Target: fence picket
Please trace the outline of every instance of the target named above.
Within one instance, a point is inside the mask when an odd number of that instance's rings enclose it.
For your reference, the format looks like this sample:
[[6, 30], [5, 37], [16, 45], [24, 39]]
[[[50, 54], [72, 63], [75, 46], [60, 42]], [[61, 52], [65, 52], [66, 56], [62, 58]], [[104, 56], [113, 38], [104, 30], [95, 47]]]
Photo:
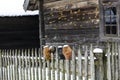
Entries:
[[115, 80], [118, 80], [118, 47], [117, 49], [118, 46], [116, 41], [115, 46]]
[[84, 63], [85, 67], [85, 80], [88, 80], [88, 47], [86, 45], [85, 50], [85, 65]]
[[[120, 42], [118, 45], [118, 66], [119, 66], [118, 70], [118, 74], [120, 74]], [[120, 80], [120, 75], [118, 75], [119, 79]]]
[[24, 55], [25, 59], [25, 80], [28, 80], [28, 58], [27, 53], [27, 49], [25, 49], [25, 57]]
[[81, 67], [82, 63], [82, 58], [80, 46], [79, 45], [78, 54], [78, 62], [77, 60], [78, 64], [78, 80], [82, 80], [82, 65]]
[[110, 54], [110, 44], [108, 42], [107, 47], [108, 47], [107, 52], [107, 79], [110, 80], [111, 80], [111, 67], [110, 56], [111, 52]]
[[34, 51], [32, 47], [31, 54], [31, 60], [32, 58], [31, 63], [31, 78], [32, 76], [31, 80], [34, 80], [35, 79], [34, 75], [35, 76], [34, 72], [35, 74], [34, 69]]
[[37, 48], [35, 48], [35, 68], [36, 66], [35, 73], [35, 80], [39, 80], [38, 75], [39, 74], [38, 71], [38, 57], [37, 52]]
[[94, 57], [93, 50], [93, 46], [91, 44], [90, 49], [90, 63], [91, 75], [91, 80], [95, 80], [95, 67], [94, 64], [95, 66], [94, 61]]
[[72, 74], [73, 78], [70, 80], [76, 80], [76, 62], [75, 57], [76, 59], [75, 54], [74, 50], [75, 51], [74, 47], [73, 46], [72, 55], [72, 66], [71, 64], [72, 68]]
[[55, 80], [55, 64], [53, 63], [55, 63], [54, 59], [54, 55], [55, 54], [51, 53], [51, 66], [52, 68], [51, 77], [52, 75], [51, 80]]
[[6, 54], [7, 56], [6, 55], [8, 62], [7, 60], [8, 64], [8, 68], [7, 66], [8, 72], [8, 79], [11, 80], [10, 75], [10, 61], [9, 63], [10, 60], [9, 55], [9, 51], [8, 49], [6, 53], [8, 54]]
[[16, 77], [15, 72], [15, 59], [14, 50], [12, 50], [12, 57], [13, 55], [12, 60], [12, 67], [13, 71], [12, 69], [13, 73], [13, 80], [15, 80], [15, 75]]
[[5, 60], [5, 80], [8, 80], [8, 75], [6, 74], [8, 74], [7, 61], [7, 54], [5, 49], [4, 52], [5, 56], [4, 54]]
[[42, 53], [40, 53], [42, 49], [40, 47], [38, 50], [38, 57], [39, 69], [39, 80], [42, 80]]
[[2, 67], [2, 63], [3, 65], [2, 60], [2, 54], [0, 49], [0, 73], [1, 77], [0, 75], [0, 80], [4, 79], [3, 78]]
[[28, 58], [28, 80], [31, 80], [31, 58], [30, 54], [30, 50], [29, 48], [27, 52]]
[[111, 63], [112, 75], [112, 80], [115, 80], [115, 69], [114, 71], [115, 67], [115, 63], [114, 59], [115, 61], [114, 57], [115, 59], [114, 47], [114, 43], [112, 43], [112, 56], [111, 54], [112, 58], [111, 62], [112, 64]]
[[65, 80], [65, 62], [62, 58], [62, 60], [60, 60], [60, 71], [61, 69], [60, 73], [61, 72], [60, 76], [60, 80]]
[[65, 60], [66, 62], [66, 67], [65, 65], [66, 73], [66, 78], [67, 80], [71, 80], [70, 77], [71, 77], [70, 74], [70, 60]]
[[58, 48], [56, 48], [56, 76], [57, 80], [60, 80], [60, 75], [59, 62], [59, 57], [58, 52]]
[[15, 53], [15, 70], [16, 80], [19, 80], [19, 76], [18, 73], [19, 75], [18, 64], [18, 53], [17, 55], [18, 50], [16, 48]]
[[[101, 80], [106, 79], [103, 77], [107, 77], [107, 80], [119, 80], [120, 78], [119, 73], [120, 75], [120, 44], [119, 44], [115, 42], [111, 42], [107, 44], [106, 54], [108, 55], [102, 54], [93, 53], [93, 50], [94, 48], [92, 44], [91, 45], [82, 47], [78, 46], [79, 47], [76, 55], [75, 47], [73, 45], [72, 52], [72, 58], [68, 60], [61, 59], [59, 58], [59, 54], [57, 48], [56, 49], [56, 54], [51, 53], [51, 60], [45, 60], [45, 57], [44, 59], [40, 50], [42, 50], [37, 48], [27, 49], [1, 49], [0, 52], [0, 80], [83, 80], [84, 77], [84, 80]], [[98, 75], [96, 79], [95, 74], [97, 74]], [[106, 71], [105, 69], [102, 69], [106, 67]], [[95, 57], [96, 59], [93, 58]], [[107, 60], [104, 60], [105, 59]]]
[[42, 69], [43, 71], [42, 75], [43, 73], [42, 77], [43, 79], [41, 80], [46, 80], [46, 61], [44, 57], [43, 60], [43, 69]]

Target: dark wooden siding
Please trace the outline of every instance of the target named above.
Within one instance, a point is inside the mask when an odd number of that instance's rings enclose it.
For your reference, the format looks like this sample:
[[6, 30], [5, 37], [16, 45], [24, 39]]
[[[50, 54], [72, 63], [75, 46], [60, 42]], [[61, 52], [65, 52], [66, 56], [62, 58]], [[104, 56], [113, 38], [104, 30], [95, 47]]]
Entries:
[[39, 47], [39, 24], [38, 15], [34, 15], [36, 16], [22, 16], [12, 17], [14, 16], [10, 17], [0, 17], [0, 48], [28, 48]]
[[85, 41], [94, 43], [95, 42], [96, 43], [99, 38], [99, 28], [83, 28], [79, 29], [68, 29], [54, 30], [50, 30], [50, 29], [45, 31], [48, 33], [46, 33], [47, 39], [46, 37], [47, 42], [51, 43], [51, 42], [55, 43], [53, 42], [63, 43], [67, 42], [68, 43], [84, 43], [84, 41], [87, 42]]

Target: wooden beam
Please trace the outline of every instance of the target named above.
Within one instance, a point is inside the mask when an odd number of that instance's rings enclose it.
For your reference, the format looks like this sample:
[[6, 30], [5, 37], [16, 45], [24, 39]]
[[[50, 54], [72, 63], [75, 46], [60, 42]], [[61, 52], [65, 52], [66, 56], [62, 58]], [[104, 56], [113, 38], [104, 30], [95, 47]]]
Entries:
[[81, 8], [85, 7], [83, 8], [87, 7], [94, 6], [98, 5], [98, 1], [96, 0], [83, 0], [85, 1], [81, 0], [60, 0], [62, 1], [58, 1], [44, 4], [44, 5], [46, 8], [55, 9], [67, 9], [67, 5], [71, 5], [70, 9], [77, 8]]
[[39, 3], [39, 35], [40, 41], [40, 45], [41, 47], [44, 43], [45, 45], [45, 39], [44, 41], [45, 35], [45, 30], [44, 17], [44, 5], [43, 7], [44, 3], [44, 0], [40, 0]]

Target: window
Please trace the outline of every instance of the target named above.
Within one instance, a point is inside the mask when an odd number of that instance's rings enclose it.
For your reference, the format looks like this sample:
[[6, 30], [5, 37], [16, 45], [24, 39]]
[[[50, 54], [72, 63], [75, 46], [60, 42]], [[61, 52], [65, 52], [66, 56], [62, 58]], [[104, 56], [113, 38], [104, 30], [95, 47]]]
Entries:
[[120, 6], [119, 1], [116, 0], [114, 1], [115, 0], [107, 1], [107, 3], [100, 2], [102, 1], [100, 0], [99, 1], [99, 16], [100, 20], [99, 25], [99, 33], [100, 35], [99, 36], [101, 41], [112, 40], [110, 41], [115, 40], [120, 40], [120, 13], [119, 15], [120, 11]]
[[116, 16], [117, 10], [116, 12], [116, 7], [104, 7], [104, 15], [103, 13], [104, 17], [104, 25], [105, 29], [104, 27], [105, 31], [105, 35], [109, 36], [113, 35], [117, 35], [117, 27]]

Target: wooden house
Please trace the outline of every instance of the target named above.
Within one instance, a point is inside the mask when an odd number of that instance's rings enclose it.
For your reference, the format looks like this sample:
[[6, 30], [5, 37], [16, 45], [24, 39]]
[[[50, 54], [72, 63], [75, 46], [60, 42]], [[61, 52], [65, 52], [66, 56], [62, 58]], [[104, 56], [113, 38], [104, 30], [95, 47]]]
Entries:
[[102, 41], [119, 41], [120, 37], [120, 33], [119, 29], [120, 21], [119, 14], [120, 16], [120, 0], [39, 0], [25, 0], [23, 6], [25, 10], [39, 10], [39, 24], [40, 38], [43, 40], [47, 41], [48, 43], [51, 42], [65, 42], [70, 43], [79, 42], [81, 43], [92, 42], [96, 43]]

